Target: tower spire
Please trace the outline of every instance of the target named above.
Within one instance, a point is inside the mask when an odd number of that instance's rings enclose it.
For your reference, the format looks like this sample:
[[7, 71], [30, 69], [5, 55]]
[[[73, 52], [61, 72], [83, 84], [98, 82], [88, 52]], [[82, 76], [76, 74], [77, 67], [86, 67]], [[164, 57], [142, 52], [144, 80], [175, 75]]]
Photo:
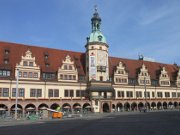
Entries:
[[95, 13], [97, 13], [97, 5], [94, 6]]
[[92, 18], [91, 17], [92, 27], [92, 32], [100, 31], [101, 19], [99, 16], [97, 8], [97, 5], [95, 5], [94, 8], [95, 11]]

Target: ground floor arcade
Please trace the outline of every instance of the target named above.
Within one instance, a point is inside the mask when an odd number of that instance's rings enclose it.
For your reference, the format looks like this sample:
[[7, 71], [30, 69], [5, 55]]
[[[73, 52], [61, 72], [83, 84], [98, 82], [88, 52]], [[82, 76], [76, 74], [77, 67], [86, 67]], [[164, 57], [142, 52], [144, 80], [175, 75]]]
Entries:
[[[87, 113], [94, 112], [94, 109], [92, 105], [92, 102], [88, 100], [61, 100], [63, 101], [55, 100], [49, 100], [51, 101], [43, 100], [38, 101], [36, 100], [19, 100], [17, 105], [18, 117], [24, 117], [30, 114], [38, 114], [43, 110], [47, 108], [54, 109], [55, 111], [58, 107], [62, 112], [67, 113]], [[146, 102], [143, 100], [104, 100], [100, 101], [99, 108], [100, 106], [100, 111], [98, 112], [109, 112], [134, 111], [141, 111], [145, 108], [146, 108], [150, 110], [154, 110], [159, 109], [157, 110], [168, 109], [179, 109], [180, 105], [180, 100], [174, 100], [170, 99], [172, 100], [147, 100]], [[0, 104], [0, 117], [11, 116], [13, 116], [15, 111], [15, 100], [8, 100], [2, 101], [1, 99]]]

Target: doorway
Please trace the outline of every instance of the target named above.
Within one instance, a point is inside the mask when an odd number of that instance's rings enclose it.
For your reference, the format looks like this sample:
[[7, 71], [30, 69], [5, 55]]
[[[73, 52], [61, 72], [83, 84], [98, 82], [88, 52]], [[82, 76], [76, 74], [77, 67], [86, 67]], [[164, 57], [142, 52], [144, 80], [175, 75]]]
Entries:
[[110, 112], [110, 109], [108, 103], [104, 103], [103, 106], [103, 112]]

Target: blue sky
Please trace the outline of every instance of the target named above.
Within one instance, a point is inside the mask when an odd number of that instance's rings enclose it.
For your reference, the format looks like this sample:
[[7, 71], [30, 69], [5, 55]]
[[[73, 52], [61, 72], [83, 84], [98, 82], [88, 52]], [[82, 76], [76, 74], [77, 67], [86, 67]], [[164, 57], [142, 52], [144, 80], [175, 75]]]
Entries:
[[98, 5], [98, 11], [102, 19], [102, 23], [101, 30], [106, 37], [109, 47], [109, 55], [112, 56], [131, 59], [138, 59], [138, 54], [142, 54], [146, 57], [154, 58], [156, 62], [160, 62], [173, 64], [174, 62], [180, 65], [180, 0], [0, 0], [0, 41], [12, 42], [58, 49], [78, 51], [79, 52], [85, 52], [86, 37], [91, 33], [91, 22], [90, 20], [94, 12], [94, 5]]

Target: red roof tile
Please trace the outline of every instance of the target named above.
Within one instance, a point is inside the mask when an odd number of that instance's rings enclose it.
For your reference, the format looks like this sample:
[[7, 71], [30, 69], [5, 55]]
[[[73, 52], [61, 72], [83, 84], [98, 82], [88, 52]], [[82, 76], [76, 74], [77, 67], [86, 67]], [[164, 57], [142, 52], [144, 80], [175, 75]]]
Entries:
[[[63, 61], [67, 55], [69, 55], [75, 63], [75, 65], [78, 70], [78, 74], [81, 75], [85, 75], [85, 53], [62, 50], [40, 47], [27, 45], [19, 44], [14, 43], [0, 42], [0, 68], [12, 68], [13, 74], [15, 69], [16, 63], [19, 63], [21, 60], [21, 55], [25, 56], [25, 53], [29, 48], [32, 53], [33, 57], [34, 55], [36, 59], [36, 64], [40, 66], [42, 72], [57, 72]], [[142, 66], [143, 62], [147, 68], [149, 73], [151, 77], [151, 79], [158, 79], [159, 77], [160, 72], [163, 66], [165, 66], [167, 72], [170, 77], [171, 81], [175, 81], [178, 69], [179, 68], [175, 65], [158, 63], [156, 62], [151, 62], [140, 60], [135, 60], [120, 58], [113, 57], [109, 57], [109, 70], [110, 76], [112, 76], [114, 72], [114, 70], [119, 63], [120, 61], [124, 63], [128, 72], [129, 76], [129, 78], [137, 78], [138, 72]], [[7, 50], [8, 48], [9, 52], [9, 55], [7, 56], [9, 60], [9, 64], [4, 64], [4, 57], [5, 59], [4, 53], [5, 49]], [[48, 68], [45, 66], [45, 63], [51, 64]], [[48, 55], [48, 59], [46, 61], [45, 58], [45, 54]]]

